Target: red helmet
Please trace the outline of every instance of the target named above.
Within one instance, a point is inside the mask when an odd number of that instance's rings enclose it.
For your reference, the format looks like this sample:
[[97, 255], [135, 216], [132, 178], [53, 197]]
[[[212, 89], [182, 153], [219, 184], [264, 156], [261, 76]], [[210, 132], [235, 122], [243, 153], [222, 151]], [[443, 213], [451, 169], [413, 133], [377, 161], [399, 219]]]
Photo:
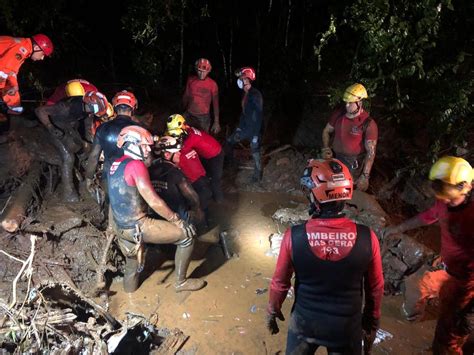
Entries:
[[238, 69], [235, 73], [236, 76], [242, 78], [247, 78], [252, 81], [254, 81], [256, 78], [256, 74], [254, 69], [250, 67], [245, 67]]
[[133, 109], [136, 109], [138, 106], [137, 100], [135, 96], [132, 92], [125, 90], [123, 90], [119, 92], [113, 97], [112, 102], [113, 106], [115, 107], [119, 105], [124, 105], [128, 106]]
[[89, 108], [86, 111], [95, 115], [99, 117], [103, 116], [107, 114], [108, 102], [106, 96], [101, 93], [97, 91], [89, 91], [84, 95], [83, 100], [84, 104]]
[[212, 68], [211, 64], [209, 60], [205, 58], [198, 58], [200, 59], [196, 60], [195, 65], [196, 70], [210, 72]]
[[311, 159], [308, 163], [300, 180], [302, 187], [311, 191], [315, 199], [319, 203], [325, 203], [335, 201], [349, 200], [352, 198], [353, 188], [353, 183], [351, 174], [348, 168], [343, 163], [336, 159], [330, 159], [326, 160], [318, 159]]
[[43, 34], [37, 34], [33, 36], [32, 37], [32, 41], [39, 46], [46, 56], [50, 56], [53, 52], [54, 48], [54, 46], [52, 42], [49, 37]]

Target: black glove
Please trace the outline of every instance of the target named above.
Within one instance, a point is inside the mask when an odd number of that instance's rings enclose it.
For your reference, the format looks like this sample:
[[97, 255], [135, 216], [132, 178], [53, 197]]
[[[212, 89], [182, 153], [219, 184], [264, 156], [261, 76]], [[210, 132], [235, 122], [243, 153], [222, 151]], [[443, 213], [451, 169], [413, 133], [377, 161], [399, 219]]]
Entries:
[[368, 355], [371, 354], [372, 346], [374, 341], [376, 337], [376, 333], [379, 328], [380, 320], [376, 319], [371, 316], [363, 315], [362, 320], [363, 339], [364, 343], [364, 355]]
[[270, 333], [271, 335], [276, 334], [279, 332], [279, 328], [277, 323], [276, 318], [280, 319], [282, 321], [286, 320], [280, 310], [279, 312], [271, 314], [267, 313], [266, 318], [266, 326]]

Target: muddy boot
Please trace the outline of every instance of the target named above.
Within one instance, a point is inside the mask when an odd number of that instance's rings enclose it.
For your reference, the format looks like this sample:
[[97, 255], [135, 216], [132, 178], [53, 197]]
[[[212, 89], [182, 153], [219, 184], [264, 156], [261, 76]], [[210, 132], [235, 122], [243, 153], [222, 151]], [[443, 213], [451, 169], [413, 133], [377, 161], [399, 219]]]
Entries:
[[177, 281], [175, 285], [175, 290], [178, 294], [178, 292], [189, 291], [196, 291], [201, 289], [205, 287], [206, 283], [205, 281], [197, 278], [189, 278], [183, 281]]
[[138, 260], [131, 258], [126, 258], [126, 264], [124, 272], [123, 283], [123, 288], [126, 293], [130, 293], [135, 292], [139, 288], [140, 280], [140, 274], [137, 270], [138, 266]]
[[263, 174], [262, 167], [261, 159], [261, 155], [259, 151], [258, 153], [252, 153], [252, 157], [254, 160], [254, 172], [250, 179], [251, 184], [252, 183], [257, 183], [261, 182]]
[[205, 281], [200, 279], [186, 278], [187, 269], [188, 269], [194, 245], [194, 239], [189, 242], [185, 241], [186, 245], [178, 245], [175, 256], [175, 262], [176, 274], [177, 280], [175, 284], [175, 292], [190, 291], [194, 291], [198, 290], [202, 288], [206, 285]]

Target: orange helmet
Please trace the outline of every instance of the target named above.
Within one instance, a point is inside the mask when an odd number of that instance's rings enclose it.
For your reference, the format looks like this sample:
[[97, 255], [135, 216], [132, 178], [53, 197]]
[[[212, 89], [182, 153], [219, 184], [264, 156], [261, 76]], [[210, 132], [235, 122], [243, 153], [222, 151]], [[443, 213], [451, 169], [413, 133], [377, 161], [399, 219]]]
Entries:
[[132, 92], [125, 90], [123, 90], [119, 92], [113, 97], [112, 102], [113, 106], [115, 107], [119, 105], [124, 105], [128, 106], [133, 110], [137, 109], [138, 105], [138, 104], [137, 100], [135, 96]]
[[122, 129], [119, 134], [117, 141], [117, 147], [122, 148], [126, 143], [130, 143], [136, 145], [154, 145], [154, 140], [152, 134], [144, 128], [139, 126], [127, 126]]
[[302, 187], [311, 191], [312, 195], [317, 202], [323, 204], [328, 202], [348, 200], [352, 199], [353, 187], [352, 177], [348, 168], [343, 163], [336, 159], [330, 159], [326, 160], [318, 159], [311, 159], [308, 163], [300, 180]]
[[107, 98], [101, 93], [97, 91], [89, 91], [83, 96], [83, 101], [86, 107], [86, 111], [95, 115], [99, 117], [103, 116], [107, 114], [108, 102]]
[[243, 78], [247, 78], [251, 81], [254, 81], [256, 78], [256, 74], [254, 69], [250, 67], [244, 67], [235, 71], [235, 75], [240, 78], [243, 79]]
[[210, 72], [212, 68], [211, 64], [209, 60], [205, 58], [198, 58], [200, 59], [196, 60], [195, 65], [196, 70]]

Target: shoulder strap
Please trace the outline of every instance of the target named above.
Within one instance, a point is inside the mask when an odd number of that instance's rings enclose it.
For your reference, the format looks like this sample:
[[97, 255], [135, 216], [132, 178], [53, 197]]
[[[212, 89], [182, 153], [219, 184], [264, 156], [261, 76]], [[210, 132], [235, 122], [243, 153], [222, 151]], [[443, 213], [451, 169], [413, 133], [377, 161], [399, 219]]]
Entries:
[[356, 224], [356, 229], [358, 238], [360, 236], [364, 238], [369, 238], [369, 240], [371, 236], [370, 233], [370, 228], [365, 225], [360, 224]]

